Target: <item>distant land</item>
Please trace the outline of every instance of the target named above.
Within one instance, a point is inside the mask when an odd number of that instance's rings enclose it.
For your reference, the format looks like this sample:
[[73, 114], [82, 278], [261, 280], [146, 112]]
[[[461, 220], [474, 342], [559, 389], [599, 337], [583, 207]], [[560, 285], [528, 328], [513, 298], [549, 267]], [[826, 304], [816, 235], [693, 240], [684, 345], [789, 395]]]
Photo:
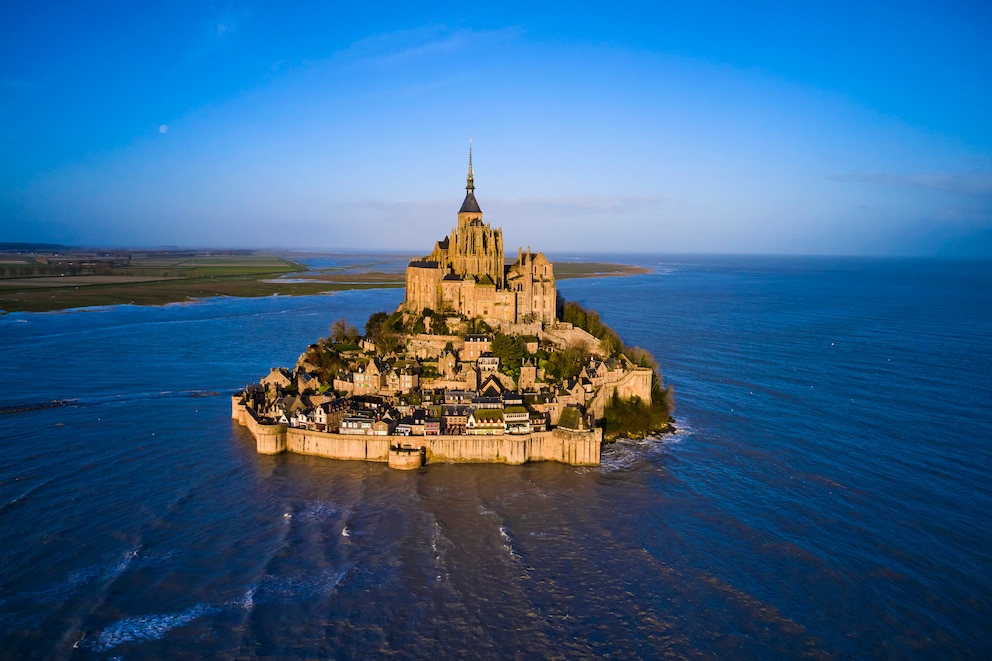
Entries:
[[[0, 243], [0, 312], [39, 312], [117, 304], [160, 305], [216, 296], [253, 297], [276, 295], [300, 296], [349, 289], [398, 288], [404, 286], [404, 269], [411, 255], [360, 253], [297, 253], [255, 250], [188, 250], [178, 249], [136, 250], [69, 247], [55, 244]], [[649, 269], [629, 265], [597, 262], [570, 262], [554, 264], [555, 277], [559, 279], [645, 274]], [[311, 269], [302, 262], [308, 260], [326, 260], [343, 264]]]

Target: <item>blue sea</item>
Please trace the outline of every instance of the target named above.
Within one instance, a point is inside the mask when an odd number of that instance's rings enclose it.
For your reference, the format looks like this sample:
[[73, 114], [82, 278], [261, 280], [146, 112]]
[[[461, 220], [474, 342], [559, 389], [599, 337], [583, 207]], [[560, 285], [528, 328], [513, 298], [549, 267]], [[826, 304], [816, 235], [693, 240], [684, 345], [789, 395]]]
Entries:
[[919, 260], [788, 257], [645, 256], [596, 256], [651, 267], [650, 275], [561, 281], [563, 296], [594, 309], [629, 342], [650, 349], [677, 395], [677, 434], [607, 446], [601, 467], [436, 465], [405, 473], [370, 463], [255, 454], [252, 438], [230, 418], [230, 393], [295, 358], [342, 315], [360, 328], [371, 312], [395, 308], [402, 290], [367, 290], [298, 298], [214, 299], [156, 307], [115, 306], [58, 313], [0, 315], [1, 408], [73, 399], [63, 407], [0, 414], [0, 659], [327, 658], [425, 658], [988, 659], [992, 650], [992, 263]]

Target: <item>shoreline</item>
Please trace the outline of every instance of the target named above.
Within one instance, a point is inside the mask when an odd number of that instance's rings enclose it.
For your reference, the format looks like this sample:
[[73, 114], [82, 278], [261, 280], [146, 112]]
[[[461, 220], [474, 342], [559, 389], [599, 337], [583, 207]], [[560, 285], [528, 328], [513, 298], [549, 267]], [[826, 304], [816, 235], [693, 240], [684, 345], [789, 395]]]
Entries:
[[[265, 269], [244, 269], [244, 257], [237, 263], [233, 257], [229, 263], [215, 257], [209, 264], [186, 260], [184, 268], [195, 270], [195, 277], [176, 276], [165, 270], [158, 276], [113, 275], [90, 275], [0, 278], [0, 314], [60, 312], [119, 305], [161, 306], [178, 303], [189, 303], [217, 297], [260, 298], [271, 296], [304, 296], [364, 289], [391, 289], [404, 287], [404, 274], [364, 270], [366, 264], [357, 264], [344, 267], [308, 269], [305, 265], [271, 254], [257, 254]], [[558, 280], [610, 277], [627, 277], [652, 273], [654, 269], [635, 265], [600, 262], [568, 262], [555, 265]]]

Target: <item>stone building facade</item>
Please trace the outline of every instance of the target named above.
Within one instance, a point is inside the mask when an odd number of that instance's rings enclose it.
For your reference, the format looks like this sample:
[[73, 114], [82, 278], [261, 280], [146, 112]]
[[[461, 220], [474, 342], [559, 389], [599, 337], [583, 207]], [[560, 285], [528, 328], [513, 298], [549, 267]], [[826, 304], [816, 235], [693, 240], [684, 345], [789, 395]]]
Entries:
[[556, 289], [553, 266], [541, 252], [534, 254], [529, 250], [519, 249], [516, 263], [506, 266], [504, 253], [502, 231], [483, 222], [483, 215], [474, 194], [474, 179], [470, 147], [466, 195], [457, 217], [457, 225], [447, 237], [436, 243], [430, 255], [412, 261], [406, 271], [406, 298], [402, 308], [418, 313], [426, 308], [437, 312], [449, 311], [497, 322], [513, 323], [534, 322], [554, 322], [556, 315]]

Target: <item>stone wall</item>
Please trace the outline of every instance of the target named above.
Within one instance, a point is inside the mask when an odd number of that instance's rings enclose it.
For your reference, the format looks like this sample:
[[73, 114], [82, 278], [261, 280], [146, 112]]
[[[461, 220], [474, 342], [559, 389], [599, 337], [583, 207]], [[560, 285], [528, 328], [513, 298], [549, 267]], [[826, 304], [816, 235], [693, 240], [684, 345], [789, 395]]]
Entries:
[[423, 359], [431, 359], [436, 358], [442, 354], [449, 341], [455, 350], [459, 351], [463, 349], [465, 344], [464, 336], [450, 335], [440, 335], [418, 334], [407, 337], [407, 350], [418, 358]]
[[256, 451], [260, 454], [277, 454], [287, 450], [286, 435], [287, 426], [283, 424], [265, 424], [259, 421], [252, 410], [239, 403], [240, 398], [235, 395], [232, 399], [232, 418], [248, 429], [256, 440]]
[[299, 454], [318, 456], [346, 460], [361, 460], [383, 462], [388, 461], [389, 437], [384, 436], [350, 435], [311, 431], [297, 428], [287, 428], [286, 433], [286, 450]]
[[551, 342], [559, 347], [579, 347], [584, 346], [591, 353], [600, 357], [604, 356], [600, 340], [584, 330], [576, 327], [567, 327], [563, 325], [557, 325], [540, 332], [539, 339]]
[[606, 405], [612, 397], [615, 391], [621, 399], [628, 399], [635, 396], [650, 404], [652, 398], [651, 391], [653, 372], [650, 368], [638, 367], [627, 373], [618, 381], [601, 385], [595, 396], [587, 405], [587, 410], [593, 414], [597, 420], [602, 419]]
[[312, 431], [278, 425], [263, 424], [235, 398], [232, 402], [232, 417], [249, 430], [256, 439], [256, 449], [261, 454], [275, 454], [285, 451], [342, 460], [390, 461], [390, 442], [416, 448], [424, 447], [425, 463], [503, 463], [516, 465], [536, 461], [554, 461], [574, 465], [599, 465], [602, 430], [597, 429], [587, 432], [571, 432], [559, 429], [525, 435], [481, 436], [433, 436], [411, 437], [351, 435]]

